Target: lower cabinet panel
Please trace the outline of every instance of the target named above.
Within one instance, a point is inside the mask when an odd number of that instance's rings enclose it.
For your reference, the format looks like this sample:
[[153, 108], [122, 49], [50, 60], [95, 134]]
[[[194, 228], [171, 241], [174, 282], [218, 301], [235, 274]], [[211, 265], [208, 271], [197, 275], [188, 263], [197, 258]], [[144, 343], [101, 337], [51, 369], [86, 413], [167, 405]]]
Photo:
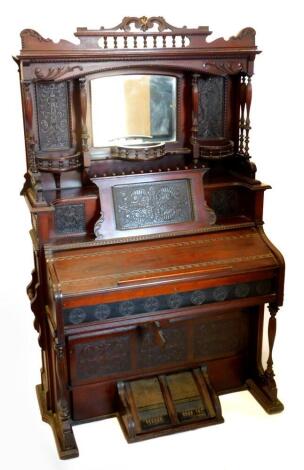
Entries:
[[[119, 408], [117, 390], [116, 385], [118, 380], [111, 380], [89, 385], [80, 386], [73, 388], [71, 393], [73, 405], [73, 420], [78, 421], [92, 419], [117, 413]], [[247, 377], [247, 372], [248, 368], [246, 355], [239, 355], [217, 360], [204, 362], [208, 368], [208, 374], [211, 382], [217, 394], [234, 389], [241, 388], [244, 384]], [[141, 373], [136, 375], [128, 376], [129, 379], [143, 378], [152, 374]]]
[[72, 336], [68, 338], [70, 380], [73, 408], [73, 420], [88, 419], [117, 412], [117, 396], [116, 381], [148, 376], [157, 373], [166, 372], [206, 364], [211, 382], [217, 393], [243, 386], [252, 358], [256, 353], [252, 348], [256, 341], [258, 315], [255, 316], [253, 308], [222, 313], [202, 314], [191, 318], [173, 319], [162, 326], [161, 321], [157, 325], [153, 322], [132, 327], [125, 331], [112, 329], [93, 334]]

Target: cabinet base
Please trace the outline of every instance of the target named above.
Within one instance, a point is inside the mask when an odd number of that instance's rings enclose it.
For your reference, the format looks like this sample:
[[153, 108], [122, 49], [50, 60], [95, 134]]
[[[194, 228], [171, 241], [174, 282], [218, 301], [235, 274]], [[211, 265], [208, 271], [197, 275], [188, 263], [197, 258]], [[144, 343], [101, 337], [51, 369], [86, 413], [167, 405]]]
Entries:
[[[58, 453], [60, 459], [71, 459], [79, 456], [78, 448], [75, 439], [71, 423], [67, 420], [63, 420], [58, 413], [53, 413], [47, 410], [45, 395], [41, 384], [36, 386], [36, 392], [42, 420], [50, 425], [53, 431]], [[119, 412], [117, 416], [119, 420], [125, 436], [129, 443], [173, 433], [184, 431], [214, 424], [222, 423], [224, 420], [221, 414], [221, 409], [218, 397], [208, 382], [208, 389], [211, 394], [210, 398], [213, 403], [215, 414], [216, 415], [200, 422], [184, 423], [177, 426], [172, 426], [171, 429], [155, 429], [151, 432], [140, 434], [129, 432], [133, 428], [127, 420], [123, 418]], [[283, 411], [284, 406], [273, 394], [267, 383], [259, 380], [248, 379], [245, 386], [252, 395], [268, 414], [274, 414]], [[84, 422], [80, 420], [79, 424]], [[114, 417], [112, 415], [106, 417]], [[103, 419], [103, 416], [98, 419]]]
[[276, 397], [272, 395], [271, 391], [267, 385], [267, 384], [260, 383], [251, 379], [247, 379], [246, 383], [248, 390], [268, 414], [273, 414], [281, 412], [284, 410], [284, 405]]
[[40, 410], [42, 420], [50, 425], [53, 431], [58, 452], [60, 459], [68, 459], [78, 457], [79, 453], [72, 428], [71, 424], [67, 423], [66, 421], [61, 419], [57, 413], [53, 413], [47, 410], [45, 397], [43, 392], [42, 385], [36, 385], [36, 392]]

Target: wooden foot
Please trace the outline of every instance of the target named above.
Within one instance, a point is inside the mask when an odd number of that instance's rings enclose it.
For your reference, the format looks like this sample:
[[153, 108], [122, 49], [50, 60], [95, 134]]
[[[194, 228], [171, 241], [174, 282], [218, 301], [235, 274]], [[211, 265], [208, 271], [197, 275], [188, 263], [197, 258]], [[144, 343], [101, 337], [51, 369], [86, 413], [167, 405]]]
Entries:
[[284, 407], [277, 397], [277, 386], [274, 378], [275, 374], [273, 368], [273, 360], [272, 356], [274, 343], [276, 334], [276, 315], [278, 311], [278, 305], [274, 303], [270, 303], [268, 307], [270, 313], [270, 317], [268, 325], [268, 333], [269, 353], [267, 361], [267, 367], [265, 371], [260, 370], [257, 374], [255, 380], [249, 378], [246, 382], [248, 389], [268, 414], [277, 413], [283, 411]]
[[249, 391], [263, 408], [268, 414], [273, 414], [281, 412], [284, 410], [284, 406], [277, 397], [273, 394], [273, 390], [270, 388], [268, 382], [263, 380], [261, 381], [255, 381], [249, 378], [246, 382]]
[[78, 457], [79, 453], [72, 428], [70, 422], [61, 418], [57, 413], [53, 413], [47, 410], [45, 396], [41, 385], [36, 385], [36, 391], [42, 420], [50, 425], [53, 431], [58, 452], [60, 459], [68, 459]]

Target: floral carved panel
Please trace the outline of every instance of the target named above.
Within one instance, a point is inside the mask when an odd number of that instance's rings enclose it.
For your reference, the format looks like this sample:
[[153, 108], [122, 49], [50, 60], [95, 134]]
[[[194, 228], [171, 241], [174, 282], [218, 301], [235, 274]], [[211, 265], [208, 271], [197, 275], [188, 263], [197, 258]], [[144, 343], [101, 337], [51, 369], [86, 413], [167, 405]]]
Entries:
[[223, 137], [224, 129], [224, 91], [225, 79], [222, 77], [216, 76], [214, 77], [206, 77], [198, 79], [199, 102], [198, 123], [199, 121], [198, 136], [203, 139]]
[[128, 185], [120, 185], [114, 186], [113, 191], [116, 221], [117, 227], [121, 230], [157, 225], [185, 222], [193, 219], [193, 213], [190, 187], [187, 180], [182, 180], [147, 183]]
[[67, 82], [54, 83], [52, 82], [36, 83], [37, 116], [39, 139], [39, 144], [40, 150], [59, 150], [71, 148], [70, 147], [69, 114], [68, 97], [68, 87]]

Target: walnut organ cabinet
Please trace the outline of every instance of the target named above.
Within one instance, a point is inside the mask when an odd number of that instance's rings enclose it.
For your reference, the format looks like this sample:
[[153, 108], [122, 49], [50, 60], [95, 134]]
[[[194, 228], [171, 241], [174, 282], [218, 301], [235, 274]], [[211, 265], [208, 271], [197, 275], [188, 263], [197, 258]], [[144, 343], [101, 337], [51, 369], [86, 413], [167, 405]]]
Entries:
[[[32, 280], [27, 289], [42, 354], [41, 384], [36, 387], [42, 418], [52, 426], [60, 458], [78, 457], [73, 424], [117, 416], [126, 439], [130, 442], [223, 422], [219, 395], [247, 388], [268, 414], [283, 411], [283, 406], [277, 397], [272, 358], [276, 327], [276, 314], [283, 301], [284, 261], [280, 253], [267, 238], [263, 229], [263, 196], [269, 187], [256, 179], [256, 168], [250, 157], [249, 144], [253, 65], [256, 54], [255, 31], [248, 27], [232, 38], [210, 40], [208, 27], [193, 29], [173, 27], [161, 17], [127, 17], [115, 28], [92, 30], [77, 28], [75, 43], [62, 40], [56, 43], [29, 29], [21, 31], [22, 49], [16, 60], [20, 72], [27, 165], [23, 193], [31, 213], [34, 262]], [[262, 339], [265, 303], [269, 307], [267, 367], [262, 367]]]

